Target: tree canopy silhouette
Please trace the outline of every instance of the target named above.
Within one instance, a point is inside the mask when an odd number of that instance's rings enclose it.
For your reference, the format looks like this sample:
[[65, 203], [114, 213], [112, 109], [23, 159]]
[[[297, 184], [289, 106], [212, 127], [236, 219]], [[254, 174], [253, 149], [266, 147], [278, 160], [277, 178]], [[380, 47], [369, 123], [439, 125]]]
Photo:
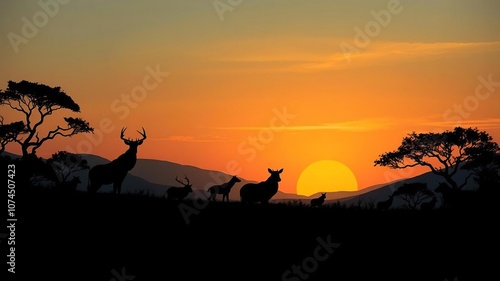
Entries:
[[8, 124], [4, 124], [4, 119], [1, 115], [0, 118], [0, 155], [4, 152], [6, 145], [11, 142], [15, 141], [20, 133], [24, 132], [25, 128], [24, 123], [21, 121], [13, 122]]
[[8, 87], [5, 91], [0, 91], [0, 104], [8, 107], [23, 114], [24, 120], [11, 123], [2, 126], [6, 133], [0, 132], [0, 138], [3, 150], [7, 143], [12, 142], [18, 143], [21, 147], [23, 158], [30, 154], [36, 154], [36, 150], [40, 147], [47, 141], [53, 139], [57, 136], [68, 137], [80, 133], [93, 132], [93, 128], [88, 125], [90, 124], [81, 118], [65, 117], [66, 126], [57, 126], [55, 129], [47, 131], [44, 136], [40, 136], [40, 128], [50, 115], [59, 110], [65, 109], [75, 112], [80, 112], [80, 108], [78, 104], [74, 102], [72, 98], [62, 91], [60, 87], [52, 87], [45, 85], [24, 80], [19, 82], [8, 81]]
[[418, 205], [427, 200], [434, 197], [434, 193], [430, 190], [428, 188], [426, 183], [405, 183], [398, 188], [392, 195], [402, 199], [406, 204], [409, 209], [416, 209]]
[[54, 172], [56, 177], [54, 180], [57, 184], [64, 183], [70, 181], [70, 176], [75, 173], [81, 171], [91, 169], [87, 162], [82, 156], [78, 154], [74, 154], [66, 151], [59, 151], [56, 153], [52, 154], [51, 158], [47, 160], [47, 164], [51, 166]]
[[467, 181], [472, 174], [467, 177], [463, 183], [457, 183], [454, 177], [464, 164], [468, 163], [469, 169], [477, 163], [479, 158], [487, 158], [494, 155], [500, 151], [498, 144], [492, 141], [492, 137], [486, 131], [480, 131], [476, 128], [468, 128], [456, 127], [451, 131], [448, 130], [440, 133], [416, 133], [414, 132], [403, 138], [402, 143], [397, 150], [380, 155], [378, 159], [374, 161], [374, 165], [386, 166], [393, 169], [402, 169], [410, 167], [421, 166], [427, 167], [435, 174], [442, 177], [454, 189], [462, 189], [467, 183]]

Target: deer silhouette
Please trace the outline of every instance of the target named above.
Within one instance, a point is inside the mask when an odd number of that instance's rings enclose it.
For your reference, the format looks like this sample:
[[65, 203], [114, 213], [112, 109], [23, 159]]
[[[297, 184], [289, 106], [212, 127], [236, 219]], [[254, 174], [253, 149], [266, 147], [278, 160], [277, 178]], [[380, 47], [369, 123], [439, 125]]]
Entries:
[[182, 184], [184, 186], [182, 187], [171, 187], [166, 191], [166, 195], [168, 200], [175, 199], [182, 201], [189, 193], [193, 191], [192, 189], [192, 185], [189, 180], [187, 176], [185, 176], [185, 178], [187, 182], [185, 183], [181, 181], [176, 177], [176, 181]]
[[420, 209], [423, 210], [431, 210], [435, 208], [437, 201], [436, 197], [434, 196], [431, 201], [421, 203], [420, 205]]
[[226, 201], [229, 202], [229, 194], [232, 188], [236, 182], [241, 182], [241, 180], [235, 176], [232, 176], [230, 180], [224, 184], [211, 186], [211, 187], [206, 191], [211, 193], [208, 199], [210, 202], [210, 200], [215, 201], [216, 197], [217, 194], [221, 194], [223, 195], [222, 200], [224, 203], [224, 198], [226, 198]]
[[323, 204], [326, 197], [326, 193], [321, 193], [321, 196], [317, 198], [312, 199], [310, 202], [310, 203], [312, 207], [316, 207], [316, 206], [318, 207], [322, 205]]
[[134, 140], [124, 138], [124, 135], [126, 128], [122, 128], [120, 137], [129, 148], [127, 151], [114, 160], [109, 163], [95, 166], [89, 171], [88, 192], [95, 193], [102, 185], [113, 184], [113, 192], [118, 195], [121, 191], [121, 186], [124, 179], [128, 172], [135, 166], [137, 158], [137, 147], [142, 144], [146, 137], [146, 133], [143, 127], [141, 132], [137, 131], [143, 138]]
[[283, 171], [283, 169], [277, 170], [268, 169], [268, 172], [271, 174], [267, 180], [257, 183], [247, 183], [241, 188], [240, 193], [241, 203], [252, 203], [259, 202], [262, 204], [267, 204], [270, 199], [277, 193], [278, 189], [278, 184], [281, 180], [280, 175]]
[[393, 202], [394, 195], [391, 194], [387, 200], [378, 202], [377, 205], [377, 209], [384, 210], [386, 210], [390, 208]]

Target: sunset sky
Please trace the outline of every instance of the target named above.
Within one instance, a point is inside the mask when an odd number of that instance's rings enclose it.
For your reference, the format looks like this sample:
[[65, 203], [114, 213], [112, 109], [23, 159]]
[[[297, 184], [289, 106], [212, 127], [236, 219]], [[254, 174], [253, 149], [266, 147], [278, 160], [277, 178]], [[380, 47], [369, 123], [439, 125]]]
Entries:
[[[46, 128], [53, 128], [65, 116], [82, 117], [96, 129], [94, 135], [82, 134], [69, 138], [57, 138], [41, 147], [38, 154], [46, 158], [59, 150], [96, 154], [111, 160], [127, 149], [119, 137], [121, 127], [127, 127], [126, 137], [138, 138], [136, 131], [144, 127], [148, 137], [138, 152], [138, 158], [159, 159], [234, 174], [249, 180], [265, 180], [268, 175], [267, 168], [283, 169], [280, 191], [294, 193], [300, 173], [310, 164], [320, 160], [335, 160], [352, 169], [360, 188], [418, 174], [427, 170], [417, 169], [401, 173], [372, 165], [379, 154], [396, 149], [405, 135], [412, 132], [444, 131], [458, 125], [486, 130], [500, 143], [500, 1], [494, 0], [337, 0], [305, 1], [301, 0], [139, 1], [110, 0], [106, 1], [61, 0], [21, 1], [0, 1], [2, 67], [0, 71], [0, 89], [6, 89], [8, 80], [37, 82], [51, 86], [59, 86], [81, 106], [81, 113], [64, 112], [51, 116]], [[0, 114], [8, 121], [18, 121], [22, 116], [2, 106]], [[7, 151], [19, 152], [18, 146], [8, 145]]]

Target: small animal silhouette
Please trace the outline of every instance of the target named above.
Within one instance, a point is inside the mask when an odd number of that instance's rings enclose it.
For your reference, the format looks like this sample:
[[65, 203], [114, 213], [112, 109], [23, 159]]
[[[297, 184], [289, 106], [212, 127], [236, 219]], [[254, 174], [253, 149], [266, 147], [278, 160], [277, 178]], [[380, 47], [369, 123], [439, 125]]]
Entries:
[[146, 137], [146, 133], [143, 127], [141, 132], [137, 131], [142, 137], [142, 139], [131, 140], [123, 138], [126, 128], [122, 128], [120, 137], [129, 148], [128, 150], [117, 158], [109, 163], [101, 165], [97, 165], [90, 169], [88, 176], [88, 186], [87, 188], [88, 192], [95, 193], [102, 185], [109, 184], [113, 184], [113, 192], [117, 194], [121, 193], [121, 186], [124, 179], [128, 172], [135, 166], [137, 158], [137, 147], [142, 144]]
[[224, 203], [224, 198], [226, 198], [226, 201], [229, 202], [229, 194], [232, 188], [236, 182], [241, 182], [241, 180], [235, 176], [231, 176], [233, 177], [227, 182], [223, 184], [211, 186], [208, 190], [206, 191], [211, 193], [208, 199], [210, 202], [210, 200], [215, 201], [216, 197], [217, 194], [221, 194], [223, 195], [222, 200]]
[[283, 169], [277, 170], [275, 171], [269, 168], [268, 167], [268, 172], [271, 174], [267, 180], [257, 183], [248, 183], [243, 186], [240, 191], [240, 195], [241, 203], [252, 203], [259, 202], [262, 204], [267, 204], [270, 199], [277, 193], [278, 189], [278, 184], [281, 180], [280, 175], [283, 171]]
[[185, 183], [181, 181], [176, 177], [176, 181], [184, 185], [183, 187], [171, 187], [166, 191], [167, 199], [171, 200], [172, 199], [176, 199], [180, 201], [182, 201], [189, 193], [193, 191], [192, 189], [192, 185], [191, 185], [187, 176], [185, 176], [185, 178], [187, 182]]
[[326, 193], [321, 193], [321, 196], [317, 198], [312, 199], [310, 202], [310, 203], [312, 207], [316, 207], [316, 206], [318, 207], [322, 205], [323, 204], [326, 197]]
[[391, 194], [387, 200], [378, 202], [377, 205], [377, 209], [384, 210], [386, 210], [390, 208], [393, 202], [394, 195]]
[[435, 208], [437, 201], [436, 197], [433, 197], [431, 201], [421, 203], [420, 208], [422, 210], [431, 210]]

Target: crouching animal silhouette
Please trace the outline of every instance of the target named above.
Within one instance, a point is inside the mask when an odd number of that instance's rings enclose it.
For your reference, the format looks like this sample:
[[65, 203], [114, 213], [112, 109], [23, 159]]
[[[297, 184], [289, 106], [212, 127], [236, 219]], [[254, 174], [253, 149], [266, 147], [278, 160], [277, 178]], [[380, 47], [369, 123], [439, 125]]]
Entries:
[[316, 206], [318, 207], [322, 205], [323, 204], [326, 197], [326, 193], [322, 193], [320, 197], [312, 199], [310, 202], [310, 203], [312, 207], [316, 207]]
[[186, 197], [187, 197], [189, 193], [193, 191], [192, 189], [192, 185], [190, 184], [189, 180], [186, 175], [185, 178], [187, 182], [185, 184], [176, 177], [176, 181], [184, 185], [183, 187], [171, 187], [167, 190], [166, 195], [168, 200], [175, 199], [181, 201]]
[[269, 168], [268, 171], [271, 174], [267, 180], [257, 183], [250, 183], [246, 184], [242, 187], [240, 191], [240, 195], [241, 203], [254, 203], [259, 202], [262, 204], [267, 204], [270, 199], [277, 193], [278, 189], [278, 184], [281, 180], [280, 175], [283, 171], [282, 169], [275, 171]]

